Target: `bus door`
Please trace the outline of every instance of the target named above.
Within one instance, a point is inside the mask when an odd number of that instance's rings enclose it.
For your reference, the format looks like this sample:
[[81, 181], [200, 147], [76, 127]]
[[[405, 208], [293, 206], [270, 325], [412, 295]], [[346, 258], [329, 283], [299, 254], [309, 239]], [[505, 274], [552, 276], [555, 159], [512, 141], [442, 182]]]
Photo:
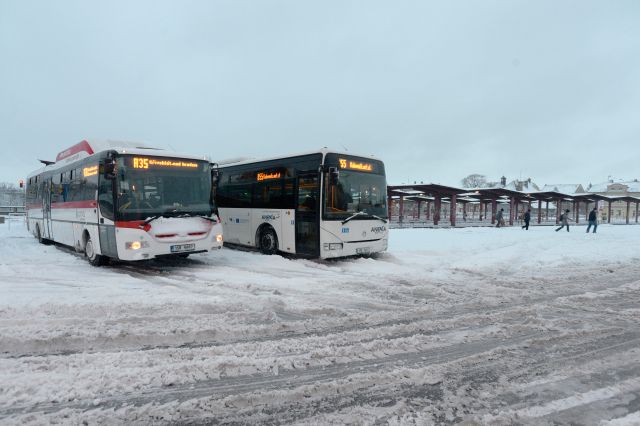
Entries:
[[106, 179], [103, 175], [100, 175], [98, 189], [98, 220], [99, 242], [102, 255], [110, 257], [117, 258], [117, 248], [115, 230], [115, 203], [114, 190], [115, 180]]
[[298, 174], [298, 180], [297, 203], [295, 217], [295, 228], [296, 254], [304, 256], [315, 257], [319, 256], [320, 251], [319, 242], [319, 213], [320, 209], [319, 190], [319, 174], [316, 172], [310, 173]]
[[43, 208], [42, 206], [43, 214], [43, 237], [47, 239], [53, 239], [52, 231], [51, 218], [51, 194], [53, 189], [52, 182], [52, 178], [50, 177], [44, 179], [43, 186]]

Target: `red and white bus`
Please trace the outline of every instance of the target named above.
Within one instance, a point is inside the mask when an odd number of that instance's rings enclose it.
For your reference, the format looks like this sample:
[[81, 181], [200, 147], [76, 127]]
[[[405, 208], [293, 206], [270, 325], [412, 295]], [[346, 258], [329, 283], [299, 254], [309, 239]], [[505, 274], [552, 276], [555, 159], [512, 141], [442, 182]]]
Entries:
[[211, 189], [211, 166], [207, 158], [188, 155], [178, 155], [138, 143], [114, 141], [83, 141], [57, 154], [56, 162], [43, 162], [46, 166], [28, 175], [26, 184], [27, 202], [27, 227], [41, 243], [54, 242], [73, 247], [80, 252], [84, 252], [90, 263], [97, 266], [111, 259], [131, 261], [149, 259], [161, 256], [182, 256], [219, 249], [223, 243], [222, 227], [216, 212]]

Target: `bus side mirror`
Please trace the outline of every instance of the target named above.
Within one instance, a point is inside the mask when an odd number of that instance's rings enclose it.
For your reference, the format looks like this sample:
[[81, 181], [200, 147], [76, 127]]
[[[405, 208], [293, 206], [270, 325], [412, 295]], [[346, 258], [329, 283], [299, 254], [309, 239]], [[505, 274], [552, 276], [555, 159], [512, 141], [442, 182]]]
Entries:
[[339, 171], [334, 167], [330, 167], [329, 170], [330, 183], [331, 185], [335, 185], [338, 183], [339, 175]]
[[114, 160], [106, 160], [104, 164], [104, 171], [103, 175], [105, 179], [110, 180], [112, 180], [116, 178], [116, 164]]
[[212, 184], [215, 186], [219, 179], [221, 175], [221, 173], [220, 171], [216, 169], [212, 169], [211, 172], [211, 176]]

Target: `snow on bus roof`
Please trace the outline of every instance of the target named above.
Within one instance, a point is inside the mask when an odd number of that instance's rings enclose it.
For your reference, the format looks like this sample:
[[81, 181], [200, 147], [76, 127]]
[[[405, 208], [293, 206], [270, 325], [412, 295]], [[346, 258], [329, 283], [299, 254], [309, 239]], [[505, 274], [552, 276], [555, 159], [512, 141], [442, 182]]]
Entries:
[[105, 139], [106, 140], [94, 139], [85, 139], [80, 142], [58, 153], [56, 157], [56, 161], [29, 174], [29, 176], [37, 175], [45, 170], [55, 169], [69, 164], [103, 151], [113, 150], [121, 153], [125, 153], [141, 155], [156, 155], [209, 161], [209, 157], [204, 155], [197, 155], [171, 152], [160, 148], [153, 147], [141, 142]]
[[259, 162], [275, 160], [286, 158], [296, 157], [320, 153], [324, 155], [328, 153], [341, 154], [341, 155], [368, 158], [375, 160], [381, 161], [380, 159], [372, 155], [355, 154], [339, 150], [331, 149], [327, 147], [323, 147], [323, 148], [311, 151], [301, 152], [277, 156], [263, 158], [247, 157], [240, 157], [222, 160], [216, 163], [221, 167], [234, 166]]
[[77, 154], [81, 154], [77, 157], [74, 160], [91, 155], [98, 152], [115, 149], [130, 149], [134, 148], [147, 149], [156, 149], [145, 145], [147, 144], [127, 141], [107, 140], [90, 140], [84, 140], [74, 145], [59, 153], [56, 158], [56, 163], [69, 158]]

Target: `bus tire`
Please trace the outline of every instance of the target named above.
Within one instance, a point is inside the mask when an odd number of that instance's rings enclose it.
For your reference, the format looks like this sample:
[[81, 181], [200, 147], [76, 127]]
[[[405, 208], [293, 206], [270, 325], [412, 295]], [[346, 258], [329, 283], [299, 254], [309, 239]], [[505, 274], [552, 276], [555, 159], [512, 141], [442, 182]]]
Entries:
[[274, 229], [270, 226], [264, 226], [261, 230], [259, 236], [259, 248], [263, 254], [272, 255], [278, 252], [278, 241], [276, 233]]
[[84, 250], [85, 254], [89, 262], [92, 266], [100, 266], [106, 264], [106, 258], [103, 256], [96, 253], [93, 243], [89, 236], [86, 241]]
[[45, 239], [42, 235], [39, 224], [36, 224], [36, 237], [39, 243], [44, 245], [48, 245], [49, 244], [49, 240]]

